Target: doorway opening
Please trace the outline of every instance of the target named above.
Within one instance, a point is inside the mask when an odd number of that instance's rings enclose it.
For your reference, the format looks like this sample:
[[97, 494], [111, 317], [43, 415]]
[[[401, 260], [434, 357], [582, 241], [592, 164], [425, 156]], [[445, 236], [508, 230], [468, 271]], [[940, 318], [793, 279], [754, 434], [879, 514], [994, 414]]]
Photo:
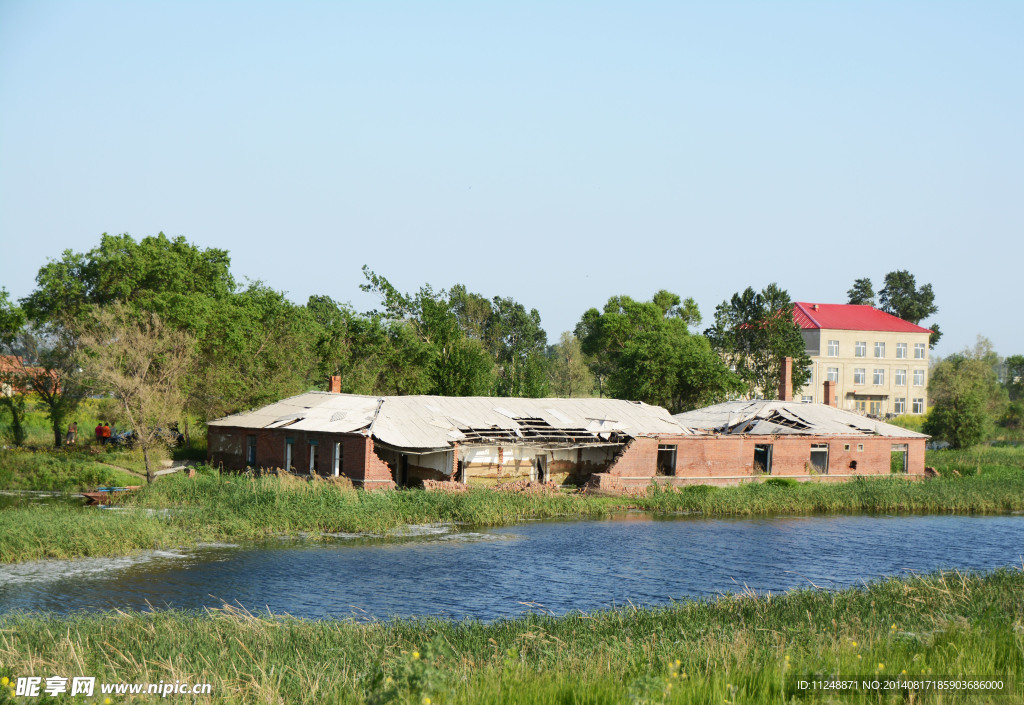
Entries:
[[773, 444], [756, 444], [754, 448], [754, 453], [753, 470], [755, 475], [762, 474], [767, 475], [771, 475], [772, 469], [772, 462]]

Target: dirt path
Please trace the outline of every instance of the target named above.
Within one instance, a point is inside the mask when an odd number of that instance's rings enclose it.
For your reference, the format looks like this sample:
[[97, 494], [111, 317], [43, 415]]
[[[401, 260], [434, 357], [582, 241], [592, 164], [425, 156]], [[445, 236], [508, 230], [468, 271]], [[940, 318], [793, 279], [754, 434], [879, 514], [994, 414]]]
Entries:
[[97, 460], [93, 461], [100, 465], [119, 470], [144, 479], [147, 477], [145, 473], [140, 473], [136, 471], [126, 468]]

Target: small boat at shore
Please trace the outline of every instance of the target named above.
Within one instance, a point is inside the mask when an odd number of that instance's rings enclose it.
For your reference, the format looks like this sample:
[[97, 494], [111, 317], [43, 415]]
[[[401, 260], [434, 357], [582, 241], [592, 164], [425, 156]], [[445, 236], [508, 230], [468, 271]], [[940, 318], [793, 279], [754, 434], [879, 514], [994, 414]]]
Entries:
[[91, 492], [82, 492], [81, 494], [87, 501], [87, 505], [100, 505], [109, 503], [109, 500], [116, 495], [141, 489], [141, 486], [125, 486], [123, 487], [99, 487]]

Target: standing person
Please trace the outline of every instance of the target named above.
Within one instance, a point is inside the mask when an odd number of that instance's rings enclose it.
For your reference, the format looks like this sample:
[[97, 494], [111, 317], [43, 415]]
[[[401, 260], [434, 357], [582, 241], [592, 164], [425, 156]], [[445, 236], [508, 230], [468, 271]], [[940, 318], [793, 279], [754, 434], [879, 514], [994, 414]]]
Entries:
[[95, 429], [95, 436], [97, 443], [102, 444], [104, 443], [103, 438], [103, 429], [104, 423], [101, 419], [98, 423]]
[[68, 425], [68, 428], [65, 441], [67, 445], [75, 445], [77, 438], [77, 420]]
[[110, 426], [104, 423], [102, 429], [102, 442], [104, 445], [109, 444], [111, 436], [111, 430]]

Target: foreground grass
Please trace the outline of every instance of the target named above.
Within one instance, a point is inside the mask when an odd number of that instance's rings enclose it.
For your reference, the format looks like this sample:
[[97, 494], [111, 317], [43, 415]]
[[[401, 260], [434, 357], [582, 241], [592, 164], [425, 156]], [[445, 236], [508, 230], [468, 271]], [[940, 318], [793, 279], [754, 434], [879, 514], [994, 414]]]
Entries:
[[[0, 618], [0, 676], [94, 676], [100, 681], [212, 683], [212, 695], [198, 702], [261, 703], [326, 702], [363, 703], [708, 703], [821, 702], [888, 703], [1023, 702], [1021, 678], [1024, 660], [1024, 573], [1005, 570], [982, 576], [951, 573], [884, 582], [839, 592], [799, 591], [777, 596], [734, 595], [711, 601], [689, 601], [658, 609], [627, 609], [559, 617], [533, 616], [491, 623], [399, 620], [389, 622], [313, 621], [253, 615], [229, 608], [198, 615], [176, 612], [59, 616], [7, 615]], [[888, 693], [848, 691], [838, 697], [830, 693], [798, 691], [797, 681], [831, 677], [884, 680], [886, 676], [1001, 678], [1006, 685], [1001, 693], [934, 692], [910, 697], [903, 689]]]
[[981, 514], [1024, 511], [1024, 448], [987, 448], [971, 452], [938, 452], [929, 457], [944, 476], [928, 481], [913, 482], [888, 477], [837, 484], [765, 482], [734, 488], [689, 487], [678, 491], [652, 489], [646, 496], [625, 498], [571, 494], [532, 496], [474, 490], [460, 494], [428, 493], [422, 491], [362, 492], [329, 481], [268, 477], [255, 479], [206, 471], [193, 478], [170, 476], [125, 499], [125, 511], [85, 511], [56, 507], [24, 507], [0, 511], [0, 561], [9, 562], [46, 558], [124, 554], [139, 549], [179, 546], [206, 540], [242, 540], [305, 532], [315, 536], [338, 532], [380, 533], [408, 524], [459, 522], [484, 526], [560, 517], [599, 518], [624, 509], [717, 516], [751, 516], [781, 514], [900, 512]]

